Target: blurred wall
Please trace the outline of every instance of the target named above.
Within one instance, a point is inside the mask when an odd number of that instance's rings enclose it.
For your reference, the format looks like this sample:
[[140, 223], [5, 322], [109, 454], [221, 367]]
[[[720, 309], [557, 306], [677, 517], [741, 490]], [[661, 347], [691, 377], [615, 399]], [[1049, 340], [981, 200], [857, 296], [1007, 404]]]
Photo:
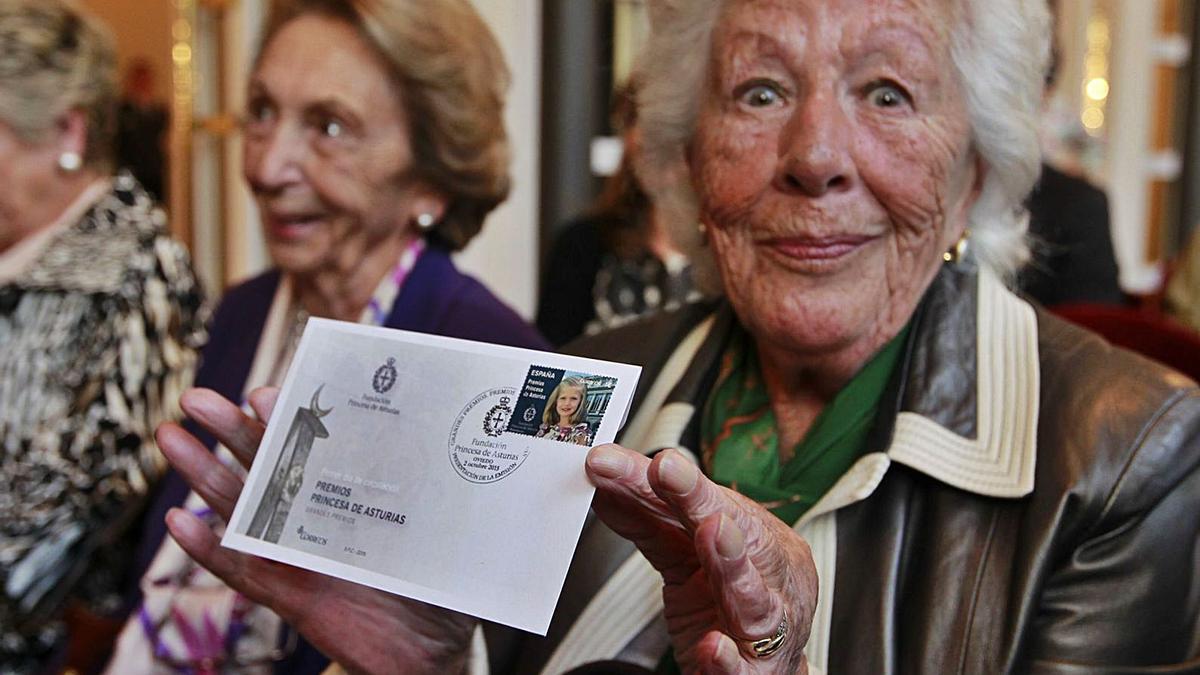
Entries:
[[506, 118], [513, 154], [512, 176], [513, 189], [508, 199], [489, 218], [483, 231], [458, 258], [461, 267], [480, 278], [495, 293], [525, 317], [532, 318], [535, 308], [538, 279], [539, 168], [541, 87], [541, 0], [472, 0], [496, 35], [512, 73]]
[[82, 4], [104, 20], [113, 31], [117, 44], [120, 71], [123, 75], [126, 65], [133, 59], [139, 57], [149, 59], [154, 66], [156, 78], [156, 98], [166, 102], [169, 98], [172, 72], [170, 31], [172, 16], [171, 3], [166, 0], [82, 0]]

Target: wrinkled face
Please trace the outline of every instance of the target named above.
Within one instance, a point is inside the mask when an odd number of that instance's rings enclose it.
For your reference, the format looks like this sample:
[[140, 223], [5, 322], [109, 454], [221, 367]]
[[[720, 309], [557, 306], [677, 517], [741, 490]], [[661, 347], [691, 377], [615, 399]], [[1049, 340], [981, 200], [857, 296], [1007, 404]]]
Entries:
[[582, 393], [578, 388], [568, 387], [563, 389], [560, 393], [556, 403], [556, 410], [561, 420], [565, 421], [570, 419], [578, 410], [582, 400]]
[[31, 143], [16, 134], [8, 125], [0, 122], [0, 179], [0, 252], [7, 249], [32, 231], [47, 224], [57, 215], [45, 208], [50, 201], [56, 174], [57, 148], [53, 142]]
[[357, 256], [377, 242], [400, 232], [412, 222], [414, 182], [408, 177], [413, 158], [401, 96], [380, 59], [349, 24], [317, 15], [304, 15], [283, 26], [266, 45], [250, 81], [245, 138], [244, 173], [257, 202], [270, 255], [279, 268], [294, 274], [310, 274], [332, 265], [346, 267], [346, 256]]
[[714, 33], [711, 69], [689, 157], [702, 214], [730, 302], [755, 338], [797, 354], [818, 355], [848, 349], [867, 357], [899, 332], [942, 262], [941, 254], [959, 238], [978, 189], [963, 91], [950, 59], [951, 0], [732, 0], [723, 11]]

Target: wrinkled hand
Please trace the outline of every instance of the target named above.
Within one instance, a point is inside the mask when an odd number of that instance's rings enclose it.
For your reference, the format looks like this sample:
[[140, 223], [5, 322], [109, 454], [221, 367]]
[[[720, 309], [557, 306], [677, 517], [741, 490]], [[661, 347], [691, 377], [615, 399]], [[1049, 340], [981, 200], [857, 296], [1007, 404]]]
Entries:
[[[222, 548], [216, 535], [199, 519], [183, 509], [174, 509], [166, 516], [170, 533], [189, 555], [243, 595], [258, 603], [270, 607], [322, 651], [352, 673], [451, 673], [464, 671], [474, 620], [464, 615], [335, 578]], [[268, 420], [279, 391], [272, 388], [252, 391], [249, 401], [259, 420], [247, 416], [237, 406], [210, 390], [194, 389], [185, 393], [180, 402], [185, 413], [216, 436], [243, 464], [248, 467], [266, 428], [260, 420]], [[166, 457], [192, 487], [222, 519], [228, 521], [243, 486], [242, 480], [223, 464], [193, 436], [176, 424], [164, 424], [157, 429], [156, 438]]]
[[[598, 489], [592, 506], [599, 517], [617, 533], [633, 542], [664, 578], [665, 615], [677, 659], [684, 673], [750, 674], [755, 673], [807, 673], [804, 653], [817, 600], [817, 576], [808, 545], [789, 527], [752, 500], [710, 481], [688, 460], [674, 450], [662, 451], [652, 460], [616, 445], [594, 447], [587, 459], [588, 476]], [[756, 658], [749, 646], [752, 641], [773, 636], [786, 611], [789, 629], [781, 649], [767, 658]]]

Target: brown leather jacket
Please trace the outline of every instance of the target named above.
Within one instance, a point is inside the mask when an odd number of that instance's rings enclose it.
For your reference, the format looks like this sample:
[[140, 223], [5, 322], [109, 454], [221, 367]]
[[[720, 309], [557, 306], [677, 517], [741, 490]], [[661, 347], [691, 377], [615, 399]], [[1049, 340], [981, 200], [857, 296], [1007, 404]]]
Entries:
[[[1200, 390], [1184, 377], [1052, 317], [1010, 294], [993, 278], [946, 267], [918, 308], [903, 365], [897, 369], [868, 453], [796, 527], [813, 547], [823, 589], [808, 651], [813, 670], [834, 673], [1200, 673]], [[644, 627], [655, 606], [657, 586], [652, 575], [630, 575], [632, 546], [594, 521], [586, 529], [547, 638], [519, 637], [488, 627], [491, 672], [557, 672], [666, 646], [654, 623]], [[623, 443], [650, 453], [665, 446], [696, 447], [698, 416], [733, 317], [727, 308], [689, 310], [588, 339], [574, 350], [594, 356], [641, 363], [646, 369]]]

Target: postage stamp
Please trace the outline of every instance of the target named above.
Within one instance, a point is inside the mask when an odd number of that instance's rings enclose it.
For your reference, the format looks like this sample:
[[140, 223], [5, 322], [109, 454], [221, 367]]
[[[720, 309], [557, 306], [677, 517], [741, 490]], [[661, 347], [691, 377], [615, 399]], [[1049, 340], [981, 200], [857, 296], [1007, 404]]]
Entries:
[[617, 383], [616, 377], [568, 370], [535, 364], [529, 368], [507, 427], [509, 432], [590, 447], [604, 418]]

